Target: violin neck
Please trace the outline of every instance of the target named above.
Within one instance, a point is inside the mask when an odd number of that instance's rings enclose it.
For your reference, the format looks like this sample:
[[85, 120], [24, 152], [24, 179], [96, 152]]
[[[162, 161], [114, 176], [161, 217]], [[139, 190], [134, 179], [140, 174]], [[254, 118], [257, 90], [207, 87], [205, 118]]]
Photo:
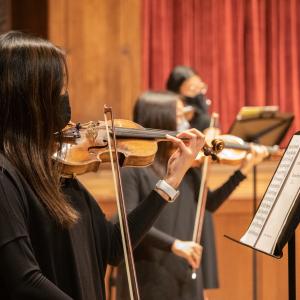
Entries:
[[[249, 143], [239, 144], [227, 142], [224, 142], [224, 148], [232, 149], [236, 150], [240, 150], [249, 151], [251, 148], [251, 144]], [[277, 152], [278, 150], [278, 146], [266, 146], [267, 151], [268, 149], [269, 154], [273, 154]]]
[[119, 127], [115, 127], [115, 133], [117, 138], [142, 139], [157, 140], [159, 141], [166, 140], [166, 135], [176, 136], [179, 133], [175, 131], [161, 130], [153, 129], [149, 128], [145, 129], [131, 129]]

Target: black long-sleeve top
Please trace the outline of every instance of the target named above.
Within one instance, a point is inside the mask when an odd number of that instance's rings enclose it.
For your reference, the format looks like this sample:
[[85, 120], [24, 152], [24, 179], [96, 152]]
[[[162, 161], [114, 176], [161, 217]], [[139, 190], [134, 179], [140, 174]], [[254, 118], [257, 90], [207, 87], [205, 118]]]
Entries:
[[[154, 224], [134, 253], [136, 265], [138, 281], [142, 298], [147, 300], [160, 299], [184, 300], [201, 299], [202, 295], [202, 278], [201, 269], [197, 270], [198, 275], [196, 280], [191, 280], [189, 273], [190, 269], [184, 259], [176, 256], [171, 252], [171, 247], [176, 238], [187, 241], [192, 239], [193, 228], [195, 217], [200, 180], [200, 173], [194, 169], [190, 169], [184, 178], [179, 188], [180, 192], [179, 198], [165, 209]], [[158, 179], [157, 175], [154, 171], [152, 167], [142, 169], [136, 168], [126, 168], [122, 170], [122, 178], [124, 186], [124, 194], [128, 210], [133, 210], [140, 202], [151, 191]], [[245, 178], [240, 171], [236, 171], [221, 187], [208, 193], [207, 209], [213, 211], [217, 209], [244, 178]], [[126, 284], [126, 277], [124, 273], [124, 269], [120, 268], [118, 275], [118, 299], [123, 300], [129, 299]], [[215, 261], [205, 256], [214, 255], [215, 247], [207, 247], [212, 236], [205, 236], [204, 244], [206, 245], [203, 255], [203, 261], [208, 261], [211, 267], [215, 267]], [[213, 273], [212, 278], [205, 279], [205, 274], [203, 274], [205, 280], [203, 284], [214, 285], [216, 280]], [[205, 219], [204, 227], [208, 226]], [[204, 272], [207, 268], [202, 268]]]
[[[113, 224], [107, 221], [103, 213], [94, 199], [76, 179], [66, 179], [62, 187], [64, 193], [72, 205], [80, 214], [80, 220], [70, 228], [62, 228], [48, 213], [19, 172], [0, 154], [0, 299], [11, 300], [19, 299], [42, 300], [94, 300], [105, 299], [104, 277], [107, 264], [116, 264], [123, 257], [123, 250], [119, 224]], [[128, 220], [132, 241], [136, 245], [151, 226], [166, 203], [154, 190], [138, 207], [129, 214]]]

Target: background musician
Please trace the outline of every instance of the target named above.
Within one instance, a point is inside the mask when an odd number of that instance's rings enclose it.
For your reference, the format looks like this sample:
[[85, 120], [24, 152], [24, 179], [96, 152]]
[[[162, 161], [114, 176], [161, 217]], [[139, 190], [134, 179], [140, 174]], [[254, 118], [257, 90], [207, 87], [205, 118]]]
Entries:
[[[201, 256], [199, 245], [191, 241], [195, 217], [200, 179], [195, 169], [190, 169], [185, 176], [179, 188], [180, 196], [186, 201], [179, 201], [167, 207], [162, 213], [143, 241], [137, 248], [134, 255], [136, 264], [137, 274], [142, 299], [150, 300], [159, 299], [201, 299], [203, 292], [203, 281], [202, 276], [206, 268], [198, 269], [196, 280], [191, 280], [191, 274], [189, 266], [198, 267]], [[175, 130], [186, 126], [186, 120], [184, 120], [183, 105], [180, 95], [169, 92], [150, 92], [142, 93], [136, 102], [134, 110], [134, 121], [147, 128], [155, 127], [165, 130]], [[160, 144], [154, 164], [147, 168], [123, 168], [122, 175], [126, 203], [129, 210], [134, 209], [153, 188], [157, 179], [166, 173], [167, 163], [173, 149], [172, 144]], [[245, 177], [244, 173], [251, 165], [260, 161], [265, 156], [264, 152], [253, 152], [242, 164], [241, 169], [237, 171], [217, 190], [209, 191], [207, 209], [213, 211], [218, 208]], [[117, 287], [118, 299], [129, 299], [124, 268], [120, 267], [118, 271], [118, 278]], [[211, 255], [214, 250], [209, 244], [212, 240], [210, 229], [205, 231], [202, 243], [204, 247], [204, 255]], [[207, 264], [215, 263], [210, 259], [204, 258]], [[208, 226], [205, 221], [204, 226]]]
[[[189, 121], [191, 126], [203, 131], [209, 127], [210, 121], [210, 116], [208, 110], [210, 102], [207, 98], [206, 95], [208, 88], [207, 84], [205, 83], [194, 69], [188, 66], [178, 65], [172, 69], [167, 81], [166, 86], [168, 90], [178, 93], [183, 97], [185, 105], [190, 105], [195, 109]], [[204, 285], [204, 289], [213, 289], [219, 287], [218, 272], [217, 268], [216, 251], [212, 213], [216, 211], [229, 196], [233, 189], [229, 189], [227, 195], [221, 195], [216, 192], [213, 196], [208, 192], [207, 209], [204, 220], [203, 235], [207, 237], [203, 242], [204, 250], [202, 262]], [[242, 181], [251, 169], [252, 163], [249, 163], [249, 167], [242, 166], [242, 170], [236, 171], [234, 176], [240, 181]], [[201, 174], [200, 169], [195, 171], [198, 183], [201, 179]], [[260, 157], [255, 163], [255, 164], [261, 161]], [[264, 149], [257, 149], [260, 153]], [[267, 155], [266, 153], [261, 155]]]

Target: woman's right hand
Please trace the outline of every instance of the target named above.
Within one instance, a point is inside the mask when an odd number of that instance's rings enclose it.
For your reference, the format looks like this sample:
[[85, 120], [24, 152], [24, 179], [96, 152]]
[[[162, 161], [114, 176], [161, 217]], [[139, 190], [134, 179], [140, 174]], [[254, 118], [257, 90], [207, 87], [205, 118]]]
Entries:
[[174, 254], [185, 259], [189, 264], [192, 268], [196, 269], [199, 268], [201, 260], [203, 248], [201, 245], [192, 241], [183, 241], [176, 239], [172, 245], [171, 250]]
[[177, 146], [176, 150], [169, 159], [167, 169], [167, 173], [164, 179], [174, 188], [177, 189], [182, 179], [187, 171], [191, 167], [194, 162], [197, 155], [203, 147], [205, 143], [205, 136], [201, 132], [196, 129], [192, 128], [187, 130], [180, 133], [175, 137], [167, 135], [167, 139]]

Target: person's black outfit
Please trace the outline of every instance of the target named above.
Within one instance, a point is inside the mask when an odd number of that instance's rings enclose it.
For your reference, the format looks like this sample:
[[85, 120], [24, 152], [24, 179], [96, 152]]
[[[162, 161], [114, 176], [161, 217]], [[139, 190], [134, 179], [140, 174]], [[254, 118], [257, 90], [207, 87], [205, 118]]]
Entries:
[[209, 127], [210, 123], [210, 116], [208, 113], [208, 106], [206, 102], [206, 96], [202, 94], [198, 94], [198, 95], [192, 98], [190, 97], [184, 97], [185, 101], [184, 101], [186, 105], [189, 105], [193, 107], [195, 111], [192, 120], [190, 120], [190, 124], [192, 128], [195, 128], [201, 131]]
[[[145, 237], [139, 246], [135, 249], [134, 254], [141, 299], [146, 300], [162, 299], [167, 300], [185, 300], [202, 299], [203, 289], [203, 282], [202, 273], [205, 270], [201, 268], [197, 271], [197, 279], [192, 281], [190, 268], [185, 260], [175, 255], [171, 251], [171, 247], [176, 238], [185, 241], [192, 240], [193, 227], [195, 218], [200, 178], [198, 173], [194, 169], [190, 169], [184, 178], [180, 186], [180, 192], [179, 199], [166, 207]], [[122, 177], [124, 188], [124, 194], [128, 210], [132, 210], [139, 204], [142, 199], [150, 193], [158, 179], [158, 177], [151, 166], [143, 169], [135, 168], [126, 168], [122, 170]], [[208, 196], [207, 209], [213, 211], [219, 207], [240, 182], [244, 177], [238, 170], [223, 186], [214, 191], [209, 191]], [[117, 290], [117, 300], [125, 300], [129, 299], [125, 270], [124, 265], [118, 269]], [[203, 238], [205, 247], [203, 255], [211, 255], [211, 251], [215, 251], [213, 246], [210, 250], [209, 244], [212, 237], [205, 235], [209, 232], [206, 231]], [[213, 264], [214, 260], [204, 259]], [[207, 280], [215, 280], [213, 278]]]
[[[19, 172], [0, 154], [0, 299], [11, 300], [19, 299], [24, 300], [94, 300], [105, 299], [104, 277], [107, 264], [116, 264], [122, 259], [123, 251], [119, 225], [108, 222], [94, 199], [76, 179], [65, 179], [62, 188], [68, 199], [81, 215], [78, 222], [70, 228], [62, 228], [48, 213]], [[133, 244], [137, 244], [145, 233], [152, 225], [160, 211], [165, 207], [166, 201], [161, 198], [158, 193], [152, 191], [144, 202], [129, 214], [128, 219]]]

